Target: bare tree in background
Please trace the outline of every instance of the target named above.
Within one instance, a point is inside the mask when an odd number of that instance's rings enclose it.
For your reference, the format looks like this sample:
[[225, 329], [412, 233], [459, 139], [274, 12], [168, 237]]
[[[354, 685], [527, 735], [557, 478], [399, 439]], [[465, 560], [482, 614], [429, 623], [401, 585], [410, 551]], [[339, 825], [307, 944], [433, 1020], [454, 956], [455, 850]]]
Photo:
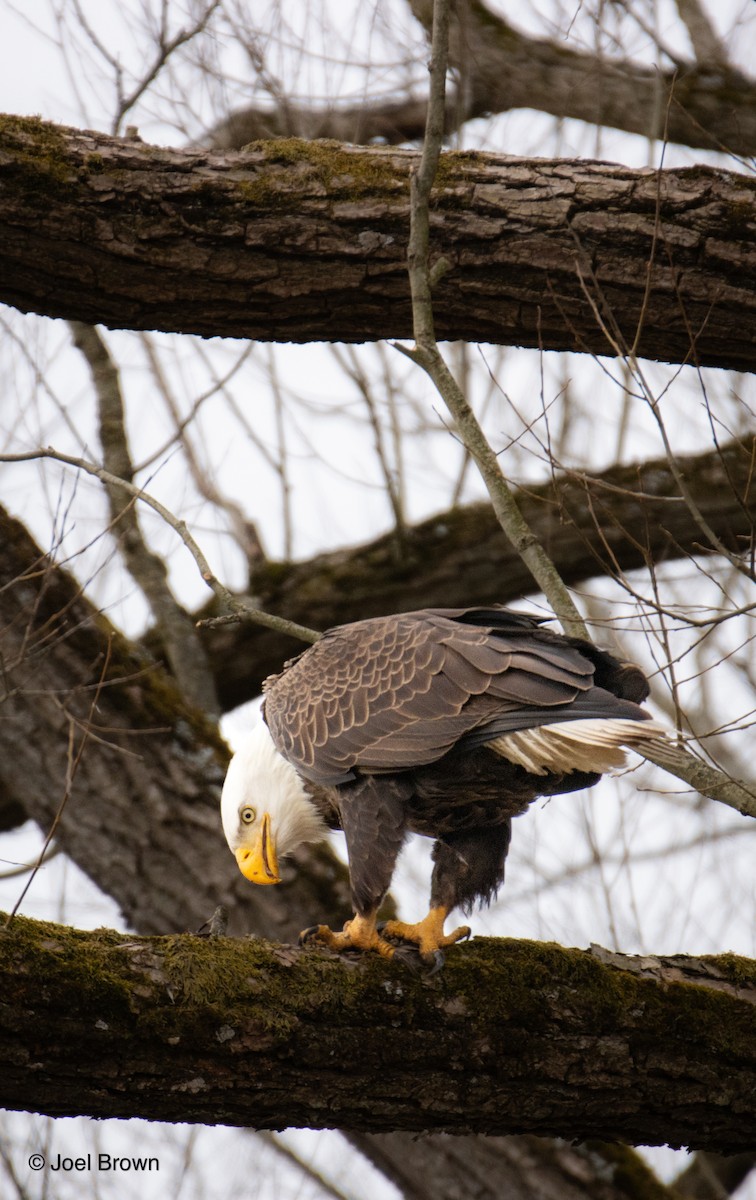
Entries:
[[[0, 132], [3, 327], [4, 455], [34, 455], [51, 445], [59, 456], [3, 465], [3, 707], [0, 818], [10, 860], [31, 856], [28, 817], [47, 835], [65, 798], [54, 842], [117, 902], [129, 927], [148, 934], [195, 928], [225, 899], [234, 930], [291, 940], [307, 919], [346, 907], [343, 873], [332, 854], [302, 860], [295, 885], [263, 898], [237, 883], [213, 811], [225, 761], [213, 718], [257, 697], [262, 679], [300, 646], [290, 635], [249, 623], [194, 627], [220, 613], [177, 530], [134, 497], [141, 487], [187, 527], [233, 598], [315, 629], [400, 608], [497, 601], [547, 606], [498, 525], [471, 456], [424, 375], [381, 338], [411, 335], [404, 257], [410, 217], [405, 146], [416, 148], [425, 125], [431, 2], [308, 4], [201, 0], [180, 11], [144, 0], [126, 6], [64, 2], [41, 17], [38, 35], [57, 44], [66, 107], [34, 106], [58, 122], [125, 138], [120, 144], [9, 121]], [[446, 354], [526, 517], [599, 642], [641, 661], [652, 680], [653, 701], [688, 750], [722, 782], [746, 780], [740, 814], [649, 763], [580, 797], [562, 797], [519, 823], [502, 903], [475, 921], [476, 930], [644, 953], [737, 951], [754, 957], [752, 852], [747, 796], [756, 790], [748, 739], [753, 717], [754, 423], [753, 354], [756, 102], [754, 6], [645, 5], [534, 6], [512, 15], [504, 5], [459, 0], [452, 13], [446, 119], [448, 147], [465, 155], [441, 165], [430, 250], [449, 259], [433, 293], [438, 328], [457, 338]], [[690, 1196], [754, 1195], [750, 1155], [665, 1163], [632, 1191], [629, 1162], [605, 1144], [581, 1148], [530, 1138], [410, 1139], [400, 1133], [351, 1139], [402, 1196], [668, 1196], [662, 1177]], [[299, 1156], [294, 1175], [270, 1178], [281, 1194], [358, 1194], [334, 1166], [279, 1138], [266, 1152]], [[20, 1124], [14, 1119], [0, 1142], [0, 1168], [19, 1197], [27, 1186]], [[371, 164], [359, 196], [347, 196], [344, 151], [317, 138], [362, 145], [351, 161]], [[236, 215], [225, 210], [224, 180], [253, 163], [256, 172]], [[202, 1154], [186, 1139], [182, 1188], [203, 1194]], [[325, 303], [326, 288], [351, 284], [365, 314]], [[242, 341], [241, 326], [255, 308], [281, 323]], [[407, 854], [399, 903], [410, 903], [421, 862]], [[296, 259], [314, 215], [320, 264]], [[213, 281], [228, 306], [211, 327], [206, 298]], [[80, 595], [34, 547], [34, 541], [79, 580]], [[118, 241], [131, 212], [145, 222], [128, 243]], [[111, 278], [97, 275], [101, 243], [115, 267]], [[104, 639], [96, 609], [124, 632]], [[163, 165], [149, 143], [175, 147]], [[234, 335], [218, 342], [191, 335], [196, 330]], [[189, 869], [166, 876], [180, 852]], [[63, 458], [96, 465], [99, 479]], [[9, 906], [22, 885], [4, 884]]]

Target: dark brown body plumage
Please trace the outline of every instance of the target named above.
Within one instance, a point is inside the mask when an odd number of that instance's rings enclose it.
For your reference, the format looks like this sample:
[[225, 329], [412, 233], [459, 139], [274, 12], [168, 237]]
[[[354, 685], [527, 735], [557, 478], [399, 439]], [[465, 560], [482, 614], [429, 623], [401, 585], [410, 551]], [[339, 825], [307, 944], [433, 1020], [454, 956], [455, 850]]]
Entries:
[[512, 819], [537, 797], [578, 790], [593, 784], [600, 775], [583, 769], [533, 772], [491, 749], [500, 737], [567, 721], [637, 721], [639, 741], [649, 716], [638, 706], [649, 690], [641, 671], [586, 643], [542, 629], [540, 620], [501, 608], [456, 610], [428, 610], [359, 622], [332, 630], [267, 684], [264, 714], [277, 749], [300, 773], [315, 801], [345, 831], [356, 912], [373, 912], [388, 888], [399, 849], [408, 831], [435, 838], [431, 907], [470, 907], [477, 901], [490, 899], [501, 884]]

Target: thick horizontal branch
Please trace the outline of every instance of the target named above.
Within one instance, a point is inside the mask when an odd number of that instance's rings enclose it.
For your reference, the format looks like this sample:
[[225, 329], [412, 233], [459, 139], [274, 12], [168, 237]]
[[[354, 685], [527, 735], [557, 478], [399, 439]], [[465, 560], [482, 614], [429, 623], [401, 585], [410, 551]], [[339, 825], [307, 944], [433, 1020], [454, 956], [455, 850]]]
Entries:
[[[415, 152], [296, 141], [262, 142], [234, 154], [164, 149], [17, 118], [5, 118], [0, 126], [0, 300], [26, 311], [131, 329], [149, 329], [283, 341], [361, 341], [412, 336], [411, 310], [406, 271], [410, 167], [418, 161]], [[747, 369], [756, 368], [756, 261], [751, 234], [756, 217], [756, 180], [707, 167], [658, 172], [587, 161], [510, 159], [471, 153], [443, 155], [431, 215], [431, 248], [450, 265], [433, 297], [438, 337], [611, 354], [627, 345], [648, 358]]]
[[[400, 543], [390, 534], [363, 546], [324, 554], [305, 562], [258, 568], [250, 585], [257, 602], [264, 608], [321, 630], [354, 620], [416, 608], [514, 602], [534, 590], [532, 577], [502, 531], [489, 503], [477, 503], [447, 511], [406, 530]], [[700, 529], [682, 498], [666, 458], [611, 469], [596, 477], [563, 472], [541, 485], [516, 490], [517, 505], [570, 586], [597, 575], [614, 576], [655, 563], [704, 552]], [[753, 480], [756, 443], [753, 438], [729, 443], [708, 454], [679, 457], [677, 461], [696, 504], [723, 543], [734, 553], [747, 555], [754, 539]], [[204, 632], [223, 709], [231, 708], [259, 694], [262, 680], [302, 646], [270, 631], [245, 624], [220, 627]]]
[[[467, 118], [523, 108], [539, 110], [562, 119], [573, 118], [598, 126], [607, 126], [648, 138], [663, 139], [697, 148], [728, 151], [747, 157], [756, 155], [756, 82], [722, 61], [695, 63], [681, 60], [674, 68], [641, 65], [630, 60], [573, 49], [561, 38], [557, 41], [526, 35], [478, 0], [462, 0], [455, 5], [449, 51], [450, 60], [465, 80], [462, 92], [467, 98]], [[429, 32], [432, 18], [432, 0], [409, 0], [412, 11]]]
[[756, 1115], [756, 1048], [753, 1037], [756, 964], [730, 956], [702, 959], [631, 959], [524, 942], [485, 939], [449, 953], [446, 968], [429, 981], [372, 956], [348, 963], [321, 952], [245, 940], [122, 936], [102, 930], [90, 934], [19, 919], [0, 934], [0, 1105], [64, 1116], [75, 1113], [274, 1128], [297, 1126], [380, 1132], [391, 1130], [506, 1133], [515, 1132], [696, 1147], [731, 1153], [752, 1148]]

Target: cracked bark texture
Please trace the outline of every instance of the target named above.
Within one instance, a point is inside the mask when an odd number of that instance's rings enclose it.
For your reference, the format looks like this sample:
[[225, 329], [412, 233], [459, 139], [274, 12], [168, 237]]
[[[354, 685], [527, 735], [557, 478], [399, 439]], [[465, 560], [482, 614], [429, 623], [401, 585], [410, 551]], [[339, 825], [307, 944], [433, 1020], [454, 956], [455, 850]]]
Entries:
[[[297, 141], [260, 142], [236, 154], [167, 149], [18, 118], [3, 118], [0, 128], [0, 300], [19, 309], [120, 328], [161, 330], [282, 341], [360, 341], [411, 336], [412, 322], [406, 270], [410, 167], [418, 161], [414, 152]], [[751, 371], [756, 364], [756, 257], [751, 234], [756, 217], [756, 182], [742, 175], [703, 167], [656, 172], [591, 161], [532, 160], [469, 153], [443, 155], [434, 193], [431, 225], [434, 253], [450, 265], [433, 296], [438, 337], [612, 355], [633, 346], [640, 356]]]
[[499, 1134], [516, 1132], [691, 1147], [730, 1153], [751, 1149], [756, 1111], [756, 1046], [752, 1035], [756, 992], [756, 964], [734, 956], [637, 958], [503, 939], [480, 939], [448, 954], [445, 970], [431, 980], [367, 955], [347, 962], [337, 956], [257, 941], [181, 937], [142, 939], [100, 931], [86, 933], [19, 919], [0, 933], [0, 1055], [3, 1061], [0, 1103], [61, 1116], [79, 1114], [232, 1124], [274, 1130], [289, 1126], [380, 1132], [393, 1130]]

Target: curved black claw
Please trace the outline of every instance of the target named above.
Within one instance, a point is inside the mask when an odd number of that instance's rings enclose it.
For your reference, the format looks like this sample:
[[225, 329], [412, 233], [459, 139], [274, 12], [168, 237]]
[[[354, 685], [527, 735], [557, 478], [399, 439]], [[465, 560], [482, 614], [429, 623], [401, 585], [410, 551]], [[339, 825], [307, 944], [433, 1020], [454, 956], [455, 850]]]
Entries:
[[408, 943], [396, 947], [394, 954], [393, 960], [405, 967], [414, 975], [419, 976], [423, 974], [425, 965], [421, 956], [417, 948]]
[[445, 953], [440, 949], [436, 949], [433, 953], [433, 961], [426, 973], [429, 978], [441, 970], [445, 964]]
[[435, 950], [429, 958], [423, 957], [415, 946], [405, 943], [396, 948], [394, 955], [394, 960], [399, 962], [417, 976], [431, 977], [437, 973], [443, 968], [445, 961], [445, 955], [441, 949]]
[[225, 936], [228, 924], [228, 909], [223, 905], [218, 905], [211, 918], [203, 923], [196, 931], [196, 936], [213, 938]]
[[320, 925], [315, 925], [302, 930], [298, 937], [298, 944], [301, 946], [314, 939], [319, 933], [320, 929]]

